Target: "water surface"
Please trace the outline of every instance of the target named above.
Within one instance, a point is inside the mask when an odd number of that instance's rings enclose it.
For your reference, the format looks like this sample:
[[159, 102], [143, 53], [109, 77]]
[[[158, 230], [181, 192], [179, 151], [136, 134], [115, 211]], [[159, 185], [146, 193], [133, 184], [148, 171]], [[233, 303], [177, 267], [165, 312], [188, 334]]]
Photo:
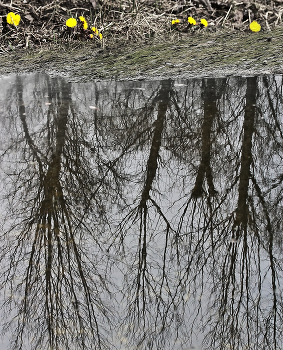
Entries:
[[1, 78], [0, 103], [1, 142], [0, 146], [1, 210], [1, 276], [2, 314], [5, 345], [9, 339], [16, 349], [212, 349], [281, 349], [283, 329], [282, 310], [282, 277], [283, 121], [282, 76], [238, 77], [182, 80], [106, 82], [76, 84], [42, 74]]

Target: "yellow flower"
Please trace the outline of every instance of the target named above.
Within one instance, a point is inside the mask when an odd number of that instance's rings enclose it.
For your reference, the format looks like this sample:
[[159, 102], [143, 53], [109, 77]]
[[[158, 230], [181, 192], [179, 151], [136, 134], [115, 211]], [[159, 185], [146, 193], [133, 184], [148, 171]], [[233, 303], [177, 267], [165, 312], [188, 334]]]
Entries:
[[13, 12], [9, 12], [7, 15], [7, 23], [10, 24], [14, 24], [14, 20], [13, 19], [15, 15]]
[[180, 23], [180, 20], [179, 19], [176, 19], [172, 20], [171, 24], [173, 25], [176, 24]]
[[66, 22], [66, 26], [72, 28], [76, 26], [77, 24], [77, 22], [75, 18], [69, 18]]
[[88, 36], [92, 39], [94, 36], [95, 35], [91, 34]]
[[201, 19], [200, 22], [204, 27], [207, 27], [208, 26], [208, 22], [204, 19]]
[[21, 19], [20, 15], [16, 14], [14, 18], [14, 22], [15, 26], [18, 26]]
[[7, 15], [7, 23], [13, 25], [18, 26], [21, 19], [20, 15], [16, 14], [12, 12], [9, 12]]
[[99, 37], [101, 41], [103, 37], [101, 33], [99, 33], [98, 29], [96, 27], [92, 27], [91, 29], [98, 37], [99, 35]]
[[91, 28], [93, 32], [97, 35], [99, 34], [97, 28], [95, 27], [93, 27]]
[[79, 17], [79, 18], [82, 23], [83, 21], [83, 26], [84, 30], [88, 29], [88, 25], [86, 19], [82, 16]]
[[196, 25], [196, 22], [194, 18], [190, 17], [188, 17], [188, 23], [192, 25]]
[[260, 24], [255, 21], [254, 21], [250, 23], [250, 30], [254, 32], [258, 32], [262, 29], [261, 28]]

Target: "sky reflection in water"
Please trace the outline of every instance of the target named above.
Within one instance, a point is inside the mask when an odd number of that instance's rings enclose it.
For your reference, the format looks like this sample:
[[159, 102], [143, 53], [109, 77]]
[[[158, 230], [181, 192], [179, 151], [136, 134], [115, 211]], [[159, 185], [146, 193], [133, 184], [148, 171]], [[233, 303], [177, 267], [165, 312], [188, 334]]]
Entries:
[[16, 349], [191, 349], [203, 340], [203, 349], [281, 349], [283, 329], [282, 310], [282, 225], [283, 171], [282, 76], [245, 77], [216, 79], [115, 82], [100, 82], [88, 84], [71, 84], [62, 79], [42, 74], [3, 78], [0, 93], [1, 151], [0, 175], [1, 181], [1, 276], [2, 314], [6, 316], [3, 327]]

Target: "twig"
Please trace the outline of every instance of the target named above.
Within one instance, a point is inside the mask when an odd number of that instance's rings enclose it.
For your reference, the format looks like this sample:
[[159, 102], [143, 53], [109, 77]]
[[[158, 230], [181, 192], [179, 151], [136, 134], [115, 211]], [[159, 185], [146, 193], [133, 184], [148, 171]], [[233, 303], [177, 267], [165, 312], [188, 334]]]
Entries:
[[10, 5], [8, 5], [1, 3], [0, 5], [3, 7], [7, 7], [7, 8], [15, 10], [20, 12], [22, 10], [18, 8]]
[[216, 26], [220, 24], [223, 19], [223, 16], [219, 17], [219, 18], [215, 20]]
[[225, 22], [229, 15], [232, 8], [232, 5], [230, 5], [230, 7], [223, 21], [222, 26], [224, 26]]
[[211, 0], [202, 0], [205, 5], [206, 5], [208, 10], [211, 11], [213, 11], [210, 1]]
[[269, 13], [273, 14], [273, 12], [267, 11], [266, 14], [263, 15], [264, 19], [265, 17], [266, 26], [268, 31], [271, 31], [268, 21], [268, 15]]
[[280, 19], [280, 22], [282, 22], [282, 18], [281, 17], [283, 10], [280, 9], [278, 14], [274, 14], [278, 17], [277, 18], [275, 22], [275, 27], [278, 23]]
[[76, 7], [78, 8], [73, 8], [68, 11], [72, 12], [70, 11], [81, 10], [88, 11], [89, 13], [90, 10], [86, 8], [82, 8]]

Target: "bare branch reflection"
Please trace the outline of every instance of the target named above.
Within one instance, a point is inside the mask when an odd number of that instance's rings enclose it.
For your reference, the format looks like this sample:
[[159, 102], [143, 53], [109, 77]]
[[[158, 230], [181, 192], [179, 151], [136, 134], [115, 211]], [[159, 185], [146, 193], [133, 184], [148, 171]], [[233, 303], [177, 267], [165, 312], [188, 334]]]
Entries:
[[[10, 257], [2, 276], [6, 282], [6, 294], [15, 314], [11, 323], [7, 324], [7, 328], [15, 322], [13, 349], [22, 349], [25, 344], [25, 337], [31, 338], [33, 348], [72, 349], [79, 347], [83, 349], [102, 348], [106, 345], [102, 326], [107, 319], [107, 305], [102, 299], [102, 291], [107, 292], [107, 273], [95, 255], [89, 255], [86, 240], [86, 233], [91, 238], [93, 233], [86, 230], [84, 225], [79, 225], [81, 218], [75, 210], [76, 206], [91, 196], [89, 190], [78, 176], [71, 171], [67, 164], [78, 161], [83, 166], [82, 150], [74, 144], [72, 150], [68, 149], [68, 158], [65, 158], [66, 146], [72, 135], [72, 125], [70, 112], [72, 103], [71, 96], [71, 85], [62, 80], [55, 81], [61, 88], [53, 93], [54, 86], [49, 83], [48, 122], [44, 126], [46, 138], [43, 145], [35, 145], [42, 140], [30, 132], [23, 95], [23, 85], [20, 77], [17, 77], [16, 84], [20, 120], [23, 132], [22, 149], [18, 152], [24, 163], [13, 171], [11, 189], [7, 196], [12, 196], [12, 205], [16, 204], [18, 220], [5, 233], [6, 245], [2, 247], [2, 257], [5, 261]], [[66, 176], [74, 179], [81, 190], [77, 192], [76, 205], [72, 201], [69, 190], [66, 186]], [[16, 298], [17, 294], [23, 296], [19, 303]], [[6, 218], [12, 220], [13, 216]]]
[[1, 153], [2, 205], [4, 218], [1, 230], [1, 282], [7, 319], [6, 330], [13, 329], [14, 349], [116, 349], [184, 349], [201, 344], [208, 349], [282, 349], [282, 268], [282, 245], [283, 153], [282, 140], [283, 80], [281, 76], [214, 79], [114, 82], [100, 82], [89, 84], [69, 84], [64, 79], [35, 76], [30, 98], [27, 92], [28, 78], [18, 78], [7, 92], [2, 123], [5, 132]]

